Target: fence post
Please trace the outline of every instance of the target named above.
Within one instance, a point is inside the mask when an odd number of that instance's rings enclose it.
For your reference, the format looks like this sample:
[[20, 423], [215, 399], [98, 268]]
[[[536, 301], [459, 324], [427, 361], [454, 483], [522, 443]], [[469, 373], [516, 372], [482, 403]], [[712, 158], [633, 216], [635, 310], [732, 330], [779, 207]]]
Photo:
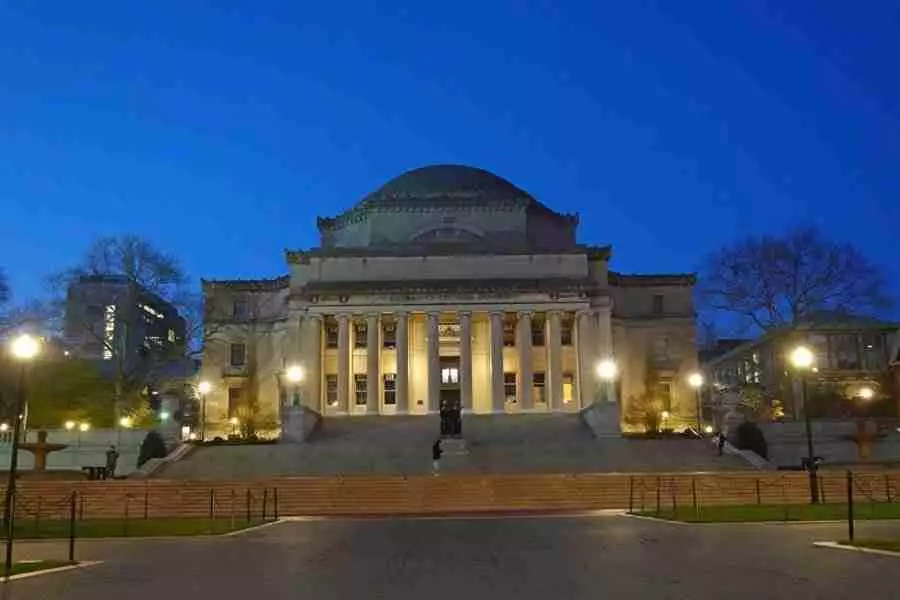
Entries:
[[144, 520], [149, 520], [149, 485], [146, 485], [145, 488], [144, 501], [143, 512], [143, 516]]
[[248, 488], [246, 492], [246, 519], [247, 523], [250, 523], [252, 515], [251, 514], [251, 507], [252, 497], [251, 490]]
[[656, 481], [656, 512], [657, 516], [660, 512], [661, 506], [661, 480], [660, 476], [657, 476]]
[[273, 490], [273, 496], [274, 520], [278, 521], [279, 517], [278, 496], [278, 489], [276, 486]]
[[762, 504], [761, 500], [761, 496], [760, 481], [758, 477], [755, 482], [755, 486], [756, 494], [757, 504], [760, 505]]
[[268, 494], [268, 488], [264, 488], [263, 494], [262, 505], [262, 521], [265, 522], [267, 514]]
[[629, 477], [629, 502], [628, 513], [631, 514], [633, 513], [633, 499], [634, 483], [634, 479], [633, 475]]
[[847, 488], [848, 518], [848, 532], [850, 543], [853, 544], [855, 535], [854, 526], [854, 513], [853, 490], [853, 476], [852, 471], [848, 470], [847, 473]]
[[126, 494], [125, 497], [124, 520], [123, 529], [123, 537], [128, 537], [129, 508], [130, 494]]
[[76, 497], [79, 493], [77, 491], [73, 491], [70, 496], [69, 517], [69, 532], [68, 555], [68, 560], [74, 563], [75, 536], [76, 534]]

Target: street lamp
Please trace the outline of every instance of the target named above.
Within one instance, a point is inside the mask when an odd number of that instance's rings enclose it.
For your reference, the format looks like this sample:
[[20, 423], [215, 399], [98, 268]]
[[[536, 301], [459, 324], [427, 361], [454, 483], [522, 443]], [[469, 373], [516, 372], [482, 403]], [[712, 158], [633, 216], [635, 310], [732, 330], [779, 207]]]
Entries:
[[232, 436], [236, 435], [236, 429], [239, 423], [239, 419], [236, 417], [232, 417], [228, 420], [232, 426]]
[[857, 393], [858, 397], [864, 400], [870, 400], [874, 398], [875, 394], [874, 390], [870, 387], [866, 386], [859, 389]]
[[293, 365], [288, 367], [285, 373], [287, 379], [292, 385], [292, 405], [297, 406], [300, 404], [299, 399], [299, 384], [304, 380], [305, 376], [304, 369], [298, 365]]
[[204, 380], [199, 382], [197, 389], [200, 394], [201, 404], [201, 428], [200, 439], [205, 441], [206, 427], [206, 396], [211, 391], [212, 387], [209, 381]]
[[596, 372], [597, 376], [601, 381], [601, 387], [603, 400], [607, 402], [612, 402], [611, 386], [618, 375], [618, 367], [615, 361], [610, 358], [606, 358], [599, 361], [596, 366]]
[[792, 350], [789, 356], [789, 361], [799, 375], [801, 403], [804, 416], [807, 447], [807, 469], [809, 474], [810, 502], [816, 505], [819, 501], [819, 494], [817, 476], [817, 466], [815, 460], [815, 455], [810, 416], [807, 405], [806, 392], [806, 382], [805, 373], [813, 368], [815, 357], [812, 351], [807, 347], [801, 345]]
[[695, 395], [697, 418], [697, 433], [699, 437], [701, 434], [701, 389], [704, 383], [704, 378], [702, 374], [698, 372], [695, 372], [689, 375], [688, 380], [689, 385], [695, 390]]
[[64, 426], [67, 431], [72, 431], [76, 426], [76, 425], [75, 421], [69, 420], [65, 422]]
[[5, 497], [4, 512], [4, 523], [7, 529], [5, 556], [5, 568], [4, 572], [7, 582], [11, 573], [14, 536], [14, 513], [12, 506], [15, 493], [19, 445], [22, 427], [22, 420], [27, 406], [26, 373], [27, 364], [39, 354], [41, 348], [39, 339], [24, 333], [13, 340], [10, 347], [11, 352], [15, 359], [20, 361], [19, 387], [17, 400], [9, 471]]

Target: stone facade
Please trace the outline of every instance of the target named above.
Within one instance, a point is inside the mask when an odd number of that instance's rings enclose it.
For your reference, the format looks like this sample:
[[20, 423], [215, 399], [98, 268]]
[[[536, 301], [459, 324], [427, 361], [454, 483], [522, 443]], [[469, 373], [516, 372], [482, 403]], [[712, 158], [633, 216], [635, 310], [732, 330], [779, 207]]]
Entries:
[[[231, 415], [275, 426], [284, 405], [301, 404], [326, 416], [374, 414], [424, 414], [437, 411], [443, 402], [457, 403], [473, 413], [577, 411], [599, 400], [620, 401], [627, 416], [629, 403], [645, 402], [648, 392], [671, 413], [672, 423], [693, 421], [695, 401], [685, 376], [697, 367], [691, 275], [623, 275], [609, 271], [610, 248], [576, 244], [577, 216], [557, 214], [505, 180], [480, 169], [437, 165], [415, 170], [396, 178], [338, 217], [318, 220], [322, 246], [309, 251], [287, 251], [288, 275], [271, 281], [203, 281], [207, 305], [207, 338], [201, 377], [213, 385], [206, 398], [208, 431], [229, 431]], [[605, 358], [617, 361], [620, 375], [612, 386], [598, 381], [596, 364]], [[302, 382], [287, 381], [292, 366], [302, 368]]]

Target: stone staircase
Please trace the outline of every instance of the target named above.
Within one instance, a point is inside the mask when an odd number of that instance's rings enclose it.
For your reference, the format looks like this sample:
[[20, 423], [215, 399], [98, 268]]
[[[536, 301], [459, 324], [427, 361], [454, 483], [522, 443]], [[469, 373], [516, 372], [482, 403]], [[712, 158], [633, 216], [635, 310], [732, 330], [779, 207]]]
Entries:
[[[524, 414], [520, 415], [465, 415], [462, 426], [469, 453], [462, 455], [445, 454], [440, 471], [450, 474], [495, 474], [684, 471], [702, 471], [748, 469], [748, 464], [735, 456], [718, 457], [710, 445], [702, 440], [677, 439], [665, 440], [638, 440], [618, 438], [595, 439], [576, 414]], [[439, 421], [437, 416], [367, 416], [325, 419], [316, 435], [307, 444], [287, 444], [208, 447], [200, 448], [186, 459], [166, 467], [159, 477], [181, 479], [239, 479], [289, 475], [415, 475], [428, 473], [431, 468], [431, 447], [439, 430]]]

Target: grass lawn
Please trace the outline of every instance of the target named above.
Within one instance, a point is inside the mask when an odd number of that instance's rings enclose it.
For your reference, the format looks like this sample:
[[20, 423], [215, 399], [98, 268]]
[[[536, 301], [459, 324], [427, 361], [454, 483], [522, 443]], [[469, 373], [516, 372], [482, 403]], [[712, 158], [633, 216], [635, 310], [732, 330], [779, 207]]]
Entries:
[[[805, 504], [801, 505], [746, 505], [701, 507], [699, 513], [691, 506], [683, 506], [674, 511], [670, 508], [659, 511], [645, 511], [636, 513], [640, 515], [687, 522], [739, 522], [847, 520], [847, 504]], [[900, 519], [900, 503], [866, 503], [854, 504], [854, 515], [856, 519], [866, 520], [871, 519]]]
[[[37, 561], [17, 562], [12, 564], [11, 575], [16, 575], [55, 568], [77, 564], [77, 562], [64, 561], [60, 560], [46, 560], [42, 561]], [[0, 576], [2, 576], [2, 570], [0, 570]]]
[[841, 540], [841, 544], [851, 545], [868, 548], [891, 551], [900, 553], [900, 539], [862, 538], [864, 539], [857, 539], [852, 543], [846, 540]]
[[[237, 518], [232, 525], [231, 519], [152, 519], [146, 520], [134, 518], [127, 521], [120, 519], [84, 520], [76, 522], [76, 538], [178, 536], [215, 535], [236, 531], [259, 525], [265, 522], [257, 519], [249, 521]], [[69, 521], [43, 520], [39, 522], [18, 519], [15, 524], [16, 539], [34, 539], [65, 538], [69, 537]]]

